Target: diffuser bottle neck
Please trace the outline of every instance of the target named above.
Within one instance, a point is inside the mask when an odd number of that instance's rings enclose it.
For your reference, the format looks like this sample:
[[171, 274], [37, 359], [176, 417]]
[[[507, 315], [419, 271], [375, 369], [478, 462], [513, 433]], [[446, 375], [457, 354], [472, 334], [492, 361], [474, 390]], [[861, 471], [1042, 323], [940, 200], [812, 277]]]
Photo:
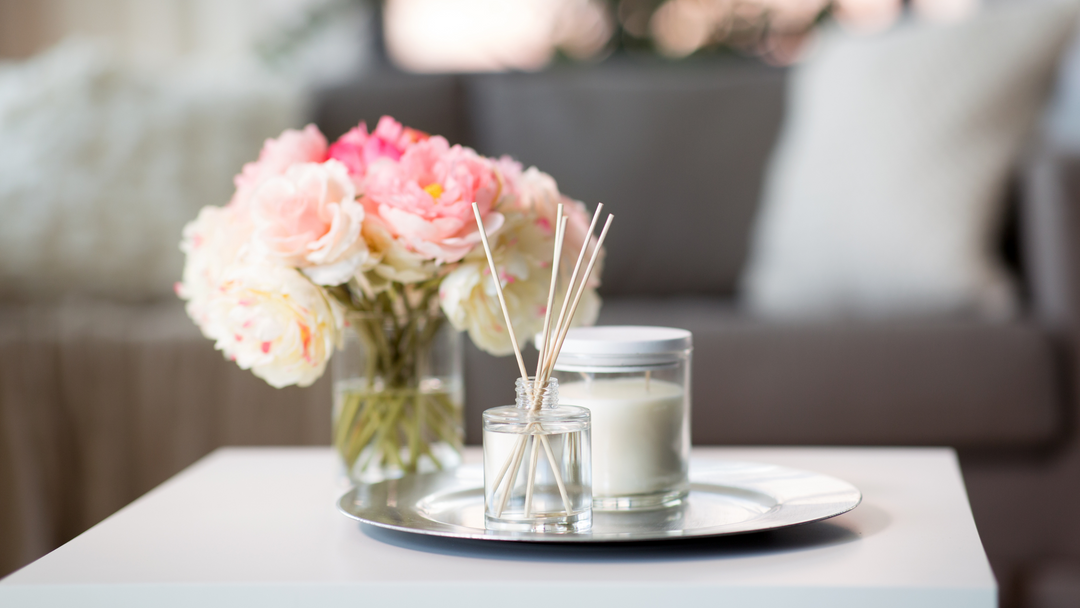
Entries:
[[516, 391], [516, 407], [529, 409], [534, 408], [538, 400], [542, 409], [555, 408], [558, 404], [558, 381], [553, 378], [546, 381], [543, 386], [539, 386], [534, 377], [530, 377], [527, 381], [522, 378], [518, 378], [515, 385]]

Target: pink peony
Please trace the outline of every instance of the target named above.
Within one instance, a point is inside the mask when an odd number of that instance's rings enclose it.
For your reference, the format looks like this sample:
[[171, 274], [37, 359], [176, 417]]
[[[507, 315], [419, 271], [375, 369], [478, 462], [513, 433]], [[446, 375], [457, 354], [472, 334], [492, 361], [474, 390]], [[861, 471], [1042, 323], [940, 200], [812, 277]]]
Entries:
[[429, 138], [426, 133], [404, 126], [388, 116], [382, 116], [374, 130], [369, 136], [364, 122], [353, 128], [336, 141], [329, 149], [329, 157], [341, 161], [348, 169], [350, 174], [360, 187], [369, 167], [382, 159], [386, 159], [397, 162], [409, 146]]
[[408, 248], [439, 263], [457, 262], [480, 242], [471, 205], [476, 201], [488, 232], [493, 232], [502, 225], [503, 216], [492, 210], [501, 190], [500, 181], [490, 162], [470, 149], [456, 145], [451, 148], [444, 138], [435, 136], [409, 147], [397, 163], [379, 163], [369, 168], [366, 204], [382, 218], [393, 235], [405, 243]]
[[241, 173], [234, 177], [235, 193], [229, 205], [245, 208], [252, 194], [263, 182], [272, 177], [281, 175], [292, 165], [298, 163], [321, 163], [327, 159], [327, 141], [315, 125], [309, 124], [301, 131], [289, 129], [285, 131], [276, 139], [266, 139], [258, 161], [245, 164]]
[[255, 230], [253, 241], [258, 251], [287, 265], [301, 268], [316, 284], [335, 285], [346, 282], [368, 257], [367, 247], [360, 235], [365, 212], [363, 206], [356, 201], [354, 187], [343, 164], [332, 159], [322, 163], [303, 163], [292, 165], [281, 175], [267, 179], [252, 195], [250, 205]]

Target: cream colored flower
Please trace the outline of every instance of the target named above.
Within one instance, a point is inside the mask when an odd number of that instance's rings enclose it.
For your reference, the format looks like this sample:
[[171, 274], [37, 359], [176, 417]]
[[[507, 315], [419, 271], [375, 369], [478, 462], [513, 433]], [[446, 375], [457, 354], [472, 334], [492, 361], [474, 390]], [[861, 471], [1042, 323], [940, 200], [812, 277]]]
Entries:
[[[536, 214], [541, 223], [547, 222], [553, 232], [558, 205], [563, 203], [567, 224], [567, 233], [564, 239], [561, 267], [563, 272], [569, 276], [577, 259], [591, 221], [591, 215], [580, 201], [573, 200], [561, 194], [553, 177], [531, 166], [515, 179], [516, 193], [515, 206], [524, 212]], [[589, 287], [594, 288], [599, 286], [604, 263], [605, 251], [601, 251], [589, 281]], [[585, 262], [589, 259], [597, 243], [597, 237], [593, 236], [590, 240]]]
[[343, 320], [340, 308], [326, 298], [324, 292], [295, 269], [271, 264], [235, 264], [225, 271], [217, 291], [208, 301], [206, 334], [217, 342], [214, 346], [244, 369], [248, 369], [271, 385], [278, 388], [290, 385], [308, 386], [323, 374], [327, 362], [338, 343]]
[[410, 284], [427, 280], [436, 276], [438, 269], [436, 263], [415, 252], [408, 249], [393, 237], [380, 218], [374, 215], [369, 215], [363, 225], [362, 234], [371, 256], [357, 279], [365, 289], [375, 293], [384, 291], [391, 282]]
[[232, 207], [207, 206], [202, 209], [196, 219], [185, 226], [180, 248], [186, 255], [182, 279], [175, 287], [178, 296], [187, 301], [186, 311], [207, 337], [211, 337], [207, 330], [207, 301], [217, 291], [223, 274], [241, 255], [247, 248], [247, 243], [252, 231], [252, 227], [245, 214]]
[[523, 210], [532, 211], [540, 217], [554, 219], [558, 204], [564, 201], [558, 189], [555, 179], [550, 175], [541, 171], [535, 167], [530, 167], [519, 175], [515, 182], [517, 189], [517, 205]]
[[[530, 213], [507, 213], [505, 228], [491, 238], [493, 253], [514, 331], [521, 345], [542, 329], [549, 286], [554, 241], [545, 221]], [[467, 256], [441, 283], [439, 295], [443, 311], [456, 329], [466, 331], [477, 346], [491, 354], [506, 355], [513, 351], [484, 252], [479, 248]], [[587, 287], [574, 319], [574, 325], [592, 325], [598, 314], [600, 301], [594, 289]], [[565, 286], [561, 286], [556, 298], [555, 313], [561, 307]]]

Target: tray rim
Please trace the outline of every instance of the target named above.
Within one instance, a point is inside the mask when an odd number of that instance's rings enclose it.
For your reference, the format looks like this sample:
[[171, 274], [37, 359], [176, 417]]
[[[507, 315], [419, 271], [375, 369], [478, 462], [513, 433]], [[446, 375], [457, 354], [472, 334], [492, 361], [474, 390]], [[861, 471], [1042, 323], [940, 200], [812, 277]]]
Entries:
[[[687, 500], [692, 502], [695, 486], [710, 485], [737, 489], [766, 495], [776, 501], [776, 505], [760, 516], [725, 527], [683, 529], [683, 535], [655, 529], [643, 530], [641, 534], [628, 533], [596, 535], [592, 531], [558, 534], [497, 531], [428, 521], [448, 529], [437, 529], [408, 525], [410, 517], [397, 517], [398, 523], [364, 517], [349, 507], [357, 505], [356, 496], [361, 487], [353, 487], [338, 499], [337, 508], [343, 515], [364, 524], [406, 533], [455, 539], [537, 543], [610, 543], [651, 542], [739, 535], [782, 529], [826, 520], [848, 512], [860, 505], [863, 498], [861, 491], [851, 483], [833, 476], [785, 466], [738, 460], [711, 460], [692, 464], [690, 472], [691, 492]], [[833, 485], [833, 494], [839, 495], [830, 506], [799, 502], [822, 495], [814, 493], [795, 493], [787, 495], [768, 490], [770, 482], [784, 484], [773, 479], [724, 479], [723, 475], [738, 471], [740, 467], [779, 474], [783, 478], [798, 478]], [[438, 493], [476, 489], [475, 481], [469, 483], [461, 474], [479, 470], [479, 464], [465, 464], [454, 470], [421, 474], [370, 484], [365, 487], [368, 492], [376, 492], [402, 484], [413, 485], [434, 481], [457, 481], [459, 487], [440, 488]], [[437, 492], [428, 492], [403, 507], [390, 507], [392, 514], [422, 516], [416, 506]], [[790, 517], [778, 518], [787, 508]]]

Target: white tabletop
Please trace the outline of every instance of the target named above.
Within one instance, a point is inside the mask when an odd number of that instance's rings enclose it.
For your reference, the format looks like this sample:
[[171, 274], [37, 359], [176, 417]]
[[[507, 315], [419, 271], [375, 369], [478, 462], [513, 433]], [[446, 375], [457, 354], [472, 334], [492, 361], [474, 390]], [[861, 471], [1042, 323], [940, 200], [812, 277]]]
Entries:
[[955, 455], [950, 449], [802, 448], [694, 449], [694, 462], [731, 459], [772, 463], [830, 474], [856, 484], [864, 494], [863, 503], [853, 511], [827, 521], [769, 533], [685, 543], [561, 547], [436, 539], [362, 526], [335, 511], [336, 498], [345, 491], [330, 448], [230, 448], [217, 451], [55, 551], [0, 581], [0, 606], [260, 606], [343, 606], [534, 607], [734, 606], [987, 607], [996, 606], [996, 585], [974, 524]]

